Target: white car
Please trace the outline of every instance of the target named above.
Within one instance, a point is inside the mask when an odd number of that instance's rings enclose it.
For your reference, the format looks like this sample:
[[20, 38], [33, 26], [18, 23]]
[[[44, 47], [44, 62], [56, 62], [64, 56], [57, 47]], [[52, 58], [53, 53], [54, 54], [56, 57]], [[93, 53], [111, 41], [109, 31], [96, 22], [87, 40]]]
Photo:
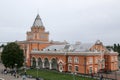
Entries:
[[6, 79], [0, 78], [0, 80], [4, 80]]

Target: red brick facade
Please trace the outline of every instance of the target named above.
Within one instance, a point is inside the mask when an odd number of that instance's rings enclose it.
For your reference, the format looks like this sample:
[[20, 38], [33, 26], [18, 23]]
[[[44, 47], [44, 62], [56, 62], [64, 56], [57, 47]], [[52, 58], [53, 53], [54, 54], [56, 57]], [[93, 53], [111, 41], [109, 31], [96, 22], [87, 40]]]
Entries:
[[[26, 63], [28, 67], [32, 66], [33, 67], [45, 68], [59, 70], [57, 71], [64, 72], [71, 72], [87, 74], [92, 73], [96, 73], [100, 71], [101, 69], [113, 71], [114, 70], [118, 70], [118, 59], [117, 57], [118, 53], [109, 51], [103, 46], [102, 42], [98, 41], [94, 44], [88, 49], [90, 51], [74, 51], [74, 48], [70, 46], [68, 47], [70, 48], [66, 50], [66, 48], [68, 45], [66, 42], [61, 42], [49, 41], [49, 32], [46, 32], [41, 20], [38, 14], [37, 16], [32, 27], [31, 26], [31, 31], [27, 32], [27, 37], [26, 41], [21, 41], [17, 42], [21, 47], [24, 51], [26, 59], [25, 60]], [[53, 45], [55, 45], [61, 47], [58, 45], [65, 45], [64, 50], [62, 49], [57, 50], [54, 46], [54, 50], [49, 49], [47, 49]], [[69, 50], [70, 49], [72, 50]]]

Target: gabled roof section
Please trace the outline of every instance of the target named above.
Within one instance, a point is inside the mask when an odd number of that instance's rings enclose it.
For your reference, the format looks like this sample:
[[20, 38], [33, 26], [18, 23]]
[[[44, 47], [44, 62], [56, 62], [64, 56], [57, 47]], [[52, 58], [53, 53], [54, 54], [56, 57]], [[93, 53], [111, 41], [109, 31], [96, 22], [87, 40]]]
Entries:
[[39, 15], [38, 13], [33, 24], [33, 27], [43, 27], [43, 24], [41, 19]]

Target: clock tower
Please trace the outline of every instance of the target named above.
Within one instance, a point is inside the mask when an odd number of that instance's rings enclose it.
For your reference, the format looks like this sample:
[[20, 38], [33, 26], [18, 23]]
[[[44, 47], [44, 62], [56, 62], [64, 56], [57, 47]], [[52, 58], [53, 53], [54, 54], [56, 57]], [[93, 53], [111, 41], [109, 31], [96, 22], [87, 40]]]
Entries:
[[46, 33], [45, 28], [39, 15], [39, 13], [36, 17], [34, 22], [31, 28], [31, 31], [27, 32], [27, 41], [35, 41], [48, 42], [49, 40], [49, 32], [47, 32]]

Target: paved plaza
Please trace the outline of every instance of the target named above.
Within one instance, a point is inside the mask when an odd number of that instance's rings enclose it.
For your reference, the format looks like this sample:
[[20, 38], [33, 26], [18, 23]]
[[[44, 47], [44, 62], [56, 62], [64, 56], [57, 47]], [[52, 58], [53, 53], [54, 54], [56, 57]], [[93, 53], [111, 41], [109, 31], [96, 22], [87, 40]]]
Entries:
[[[2, 73], [4, 69], [4, 67], [0, 62], [0, 78], [4, 78], [6, 80], [23, 80], [21, 75], [19, 78], [15, 78], [13, 75], [12, 77], [10, 73], [8, 74], [4, 74]], [[120, 70], [119, 72], [118, 70], [116, 75], [114, 72], [110, 74], [103, 74], [104, 77], [115, 79], [117, 78], [117, 80], [120, 80]], [[35, 79], [25, 78], [27, 79], [25, 80], [37, 80]], [[109, 79], [108, 78], [108, 80], [109, 80]]]
[[[0, 63], [0, 78], [4, 78], [6, 80], [23, 80], [21, 76], [18, 78], [13, 77], [15, 76], [11, 76], [11, 74], [3, 74], [2, 71], [4, 70], [4, 66]], [[36, 80], [34, 79], [26, 78], [26, 80]]]

